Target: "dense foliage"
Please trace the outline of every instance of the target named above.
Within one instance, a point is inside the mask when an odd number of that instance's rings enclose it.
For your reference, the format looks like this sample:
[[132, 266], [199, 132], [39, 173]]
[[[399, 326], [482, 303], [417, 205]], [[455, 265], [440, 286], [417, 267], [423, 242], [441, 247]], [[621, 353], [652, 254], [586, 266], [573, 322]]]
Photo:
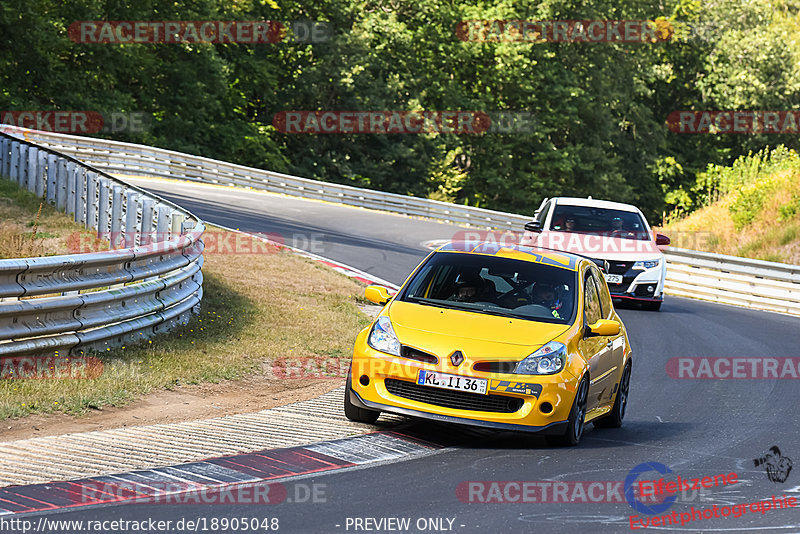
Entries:
[[[0, 7], [0, 110], [91, 110], [145, 113], [152, 118], [146, 130], [104, 135], [319, 179], [530, 214], [545, 195], [584, 195], [636, 203], [655, 221], [674, 208], [688, 212], [702, 202], [704, 193], [696, 178], [710, 165], [729, 164], [745, 153], [780, 144], [797, 149], [798, 135], [678, 134], [668, 131], [665, 118], [676, 110], [792, 110], [800, 106], [800, 46], [797, 36], [799, 0], [661, 0], [520, 1], [390, 0], [240, 0], [229, 2], [210, 0], [5, 0]], [[475, 135], [435, 134], [283, 134], [272, 126], [274, 114], [289, 110], [461, 110], [529, 112], [534, 119], [524, 131]], [[313, 43], [293, 39], [263, 44], [85, 44], [69, 39], [68, 26], [83, 20], [226, 20], [326, 21], [331, 30], [329, 39]], [[654, 43], [576, 43], [464, 42], [456, 34], [459, 21], [478, 19], [569, 20], [664, 20], [675, 32], [670, 41]]]

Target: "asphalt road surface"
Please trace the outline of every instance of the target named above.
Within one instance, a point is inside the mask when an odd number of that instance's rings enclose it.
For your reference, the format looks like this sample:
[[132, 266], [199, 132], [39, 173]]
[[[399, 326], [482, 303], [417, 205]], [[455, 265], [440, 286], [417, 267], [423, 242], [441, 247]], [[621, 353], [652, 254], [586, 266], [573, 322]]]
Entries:
[[[204, 518], [210, 528], [212, 519], [277, 518], [280, 532], [314, 533], [319, 532], [631, 532], [630, 517], [653, 518], [676, 512], [679, 525], [651, 526], [648, 530], [696, 532], [800, 532], [800, 508], [748, 510], [744, 516], [738, 506], [729, 517], [698, 518], [691, 510], [712, 510], [786, 495], [800, 499], [800, 466], [790, 471], [784, 482], [770, 480], [764, 466], [753, 463], [777, 445], [784, 457], [800, 462], [800, 391], [797, 380], [755, 379], [716, 380], [671, 378], [666, 371], [667, 360], [677, 357], [798, 357], [799, 318], [669, 297], [660, 312], [621, 309], [635, 355], [628, 412], [622, 429], [595, 429], [590, 424], [579, 447], [554, 449], [537, 436], [507, 432], [488, 432], [462, 439], [447, 425], [411, 421], [404, 432], [434, 441], [450, 439], [448, 447], [424, 455], [358, 469], [347, 469], [284, 483], [293, 502], [264, 505], [164, 505], [122, 504], [48, 514], [51, 519], [114, 520]], [[399, 284], [427, 251], [421, 242], [450, 237], [459, 227], [346, 207], [237, 190], [168, 183], [136, 182], [190, 209], [205, 220], [256, 232], [322, 233], [326, 249], [317, 252]], [[736, 473], [735, 483], [679, 493], [676, 502], [656, 515], [642, 514], [625, 501], [624, 482], [631, 471], [647, 461], [662, 464], [672, 471], [667, 480], [698, 478]], [[219, 522], [216, 531], [237, 531], [233, 524]], [[318, 489], [317, 499], [303, 498], [311, 487]], [[680, 526], [681, 512], [695, 519]], [[640, 479], [659, 477], [652, 471]]]

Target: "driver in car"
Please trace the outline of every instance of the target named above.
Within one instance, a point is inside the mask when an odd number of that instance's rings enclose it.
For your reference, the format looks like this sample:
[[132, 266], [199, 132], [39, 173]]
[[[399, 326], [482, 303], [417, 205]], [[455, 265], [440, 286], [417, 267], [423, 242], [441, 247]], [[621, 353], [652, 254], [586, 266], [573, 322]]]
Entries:
[[537, 304], [548, 308], [553, 316], [558, 319], [562, 319], [558, 311], [562, 306], [557, 294], [555, 287], [551, 284], [543, 282], [538, 282], [534, 285], [532, 298], [533, 304]]
[[483, 278], [476, 274], [472, 273], [468, 274], [460, 274], [455, 282], [455, 291], [453, 295], [446, 300], [462, 302], [476, 302], [484, 287]]

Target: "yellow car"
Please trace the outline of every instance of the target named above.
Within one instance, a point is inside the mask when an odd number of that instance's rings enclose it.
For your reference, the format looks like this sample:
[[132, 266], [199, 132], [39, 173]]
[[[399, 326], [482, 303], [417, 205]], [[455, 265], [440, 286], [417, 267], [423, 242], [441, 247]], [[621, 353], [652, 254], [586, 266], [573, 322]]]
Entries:
[[469, 244], [450, 243], [437, 249], [418, 265], [394, 297], [382, 286], [368, 286], [365, 292], [366, 299], [386, 306], [372, 324], [357, 335], [345, 396], [345, 416], [357, 422], [374, 423], [382, 411], [450, 422], [514, 430], [541, 432], [552, 442], [571, 446], [579, 443], [586, 423], [619, 428], [625, 415], [631, 372], [631, 352], [625, 328], [616, 312], [602, 273], [590, 259], [567, 253], [521, 246], [500, 246], [491, 243]]

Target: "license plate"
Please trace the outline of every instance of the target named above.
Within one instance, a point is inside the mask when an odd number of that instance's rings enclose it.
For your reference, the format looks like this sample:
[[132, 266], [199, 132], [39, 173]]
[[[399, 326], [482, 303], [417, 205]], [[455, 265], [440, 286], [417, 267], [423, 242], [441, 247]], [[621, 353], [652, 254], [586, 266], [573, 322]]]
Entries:
[[605, 274], [605, 278], [607, 282], [607, 283], [620, 284], [623, 282], [623, 277], [622, 275], [612, 274]]
[[445, 389], [470, 392], [482, 394], [486, 394], [488, 381], [486, 379], [472, 378], [429, 371], [425, 370], [419, 372], [417, 383], [423, 385]]

